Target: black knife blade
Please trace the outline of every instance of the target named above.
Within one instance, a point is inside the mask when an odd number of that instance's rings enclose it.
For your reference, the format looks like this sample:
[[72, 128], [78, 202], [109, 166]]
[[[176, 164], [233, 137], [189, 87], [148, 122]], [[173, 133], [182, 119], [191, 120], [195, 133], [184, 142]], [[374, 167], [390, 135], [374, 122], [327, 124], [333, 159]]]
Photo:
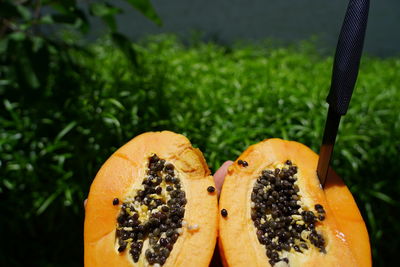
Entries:
[[324, 132], [317, 169], [317, 172], [321, 185], [324, 186], [327, 178], [329, 167], [338, 130], [341, 116], [346, 114], [352, 95], [357, 78], [359, 69], [368, 17], [370, 0], [350, 0], [347, 9], [337, 44], [332, 73], [331, 87], [327, 99], [329, 106], [328, 114], [325, 126]]

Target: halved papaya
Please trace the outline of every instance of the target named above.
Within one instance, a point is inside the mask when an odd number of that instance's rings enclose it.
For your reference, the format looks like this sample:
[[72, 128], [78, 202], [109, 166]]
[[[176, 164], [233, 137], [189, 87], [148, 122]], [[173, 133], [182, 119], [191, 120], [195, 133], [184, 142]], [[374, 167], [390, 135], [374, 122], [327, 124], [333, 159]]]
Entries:
[[84, 226], [84, 262], [86, 267], [105, 266], [208, 266], [213, 254], [217, 236], [218, 211], [215, 184], [201, 151], [193, 147], [185, 136], [166, 131], [161, 132], [150, 132], [137, 136], [119, 149], [106, 161], [97, 174], [91, 186], [87, 204]]
[[278, 139], [267, 139], [248, 148], [228, 170], [228, 174], [224, 182], [220, 198], [219, 246], [222, 259], [225, 266], [371, 266], [370, 244], [365, 224], [350, 192], [340, 178], [331, 169], [325, 188], [321, 188], [316, 172], [318, 157], [312, 150], [300, 143]]

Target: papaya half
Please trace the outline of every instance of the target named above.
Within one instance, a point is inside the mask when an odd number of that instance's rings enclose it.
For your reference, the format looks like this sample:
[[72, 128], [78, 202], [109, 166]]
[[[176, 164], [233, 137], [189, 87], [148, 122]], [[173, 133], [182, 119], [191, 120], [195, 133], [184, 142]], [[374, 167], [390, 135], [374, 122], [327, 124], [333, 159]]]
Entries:
[[90, 188], [86, 209], [84, 228], [84, 262], [87, 267], [105, 266], [109, 267], [116, 266], [208, 266], [216, 244], [218, 216], [217, 194], [213, 178], [200, 150], [193, 147], [186, 137], [167, 131], [145, 133], [136, 137], [120, 148], [107, 160], [98, 172]]
[[371, 253], [368, 235], [364, 221], [350, 192], [341, 179], [331, 168], [324, 190], [320, 185], [316, 172], [318, 157], [312, 150], [300, 143], [278, 139], [268, 139], [249, 147], [230, 167], [222, 188], [219, 204], [220, 211], [219, 220], [219, 249], [224, 266], [238, 267], [243, 266], [280, 266], [371, 266]]

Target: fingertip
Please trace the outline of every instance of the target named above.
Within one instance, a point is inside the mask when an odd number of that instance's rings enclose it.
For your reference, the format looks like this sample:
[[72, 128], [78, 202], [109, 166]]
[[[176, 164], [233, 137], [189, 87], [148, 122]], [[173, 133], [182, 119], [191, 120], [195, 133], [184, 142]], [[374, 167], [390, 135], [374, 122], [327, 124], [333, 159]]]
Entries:
[[227, 168], [235, 162], [231, 160], [227, 160], [229, 161], [225, 161], [222, 166], [226, 166]]
[[225, 161], [221, 166], [215, 173], [214, 175], [214, 179], [218, 193], [220, 193], [226, 174], [227, 176], [229, 165], [230, 167], [233, 163], [233, 161], [229, 160], [230, 161]]

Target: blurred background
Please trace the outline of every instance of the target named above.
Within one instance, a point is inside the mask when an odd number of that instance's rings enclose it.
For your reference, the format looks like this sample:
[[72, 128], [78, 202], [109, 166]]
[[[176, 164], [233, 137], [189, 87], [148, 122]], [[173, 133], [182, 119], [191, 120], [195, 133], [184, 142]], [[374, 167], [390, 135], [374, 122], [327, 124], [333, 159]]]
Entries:
[[[202, 150], [213, 172], [226, 160], [235, 159], [248, 146], [266, 138], [277, 137], [302, 142], [318, 152], [327, 109], [326, 98], [330, 84], [332, 57], [348, 1], [287, 0], [219, 1], [148, 0], [98, 1], [1, 0], [0, 6], [0, 266], [81, 266], [83, 261], [83, 202], [87, 195], [93, 178], [103, 162], [119, 147], [138, 134], [148, 131], [168, 129], [185, 135]], [[397, 237], [400, 233], [400, 181], [397, 167], [400, 149], [400, 63], [399, 0], [372, 1], [364, 55], [357, 84], [348, 114], [343, 118], [332, 164], [352, 191], [369, 230], [374, 266], [386, 266], [395, 262], [400, 243]]]

